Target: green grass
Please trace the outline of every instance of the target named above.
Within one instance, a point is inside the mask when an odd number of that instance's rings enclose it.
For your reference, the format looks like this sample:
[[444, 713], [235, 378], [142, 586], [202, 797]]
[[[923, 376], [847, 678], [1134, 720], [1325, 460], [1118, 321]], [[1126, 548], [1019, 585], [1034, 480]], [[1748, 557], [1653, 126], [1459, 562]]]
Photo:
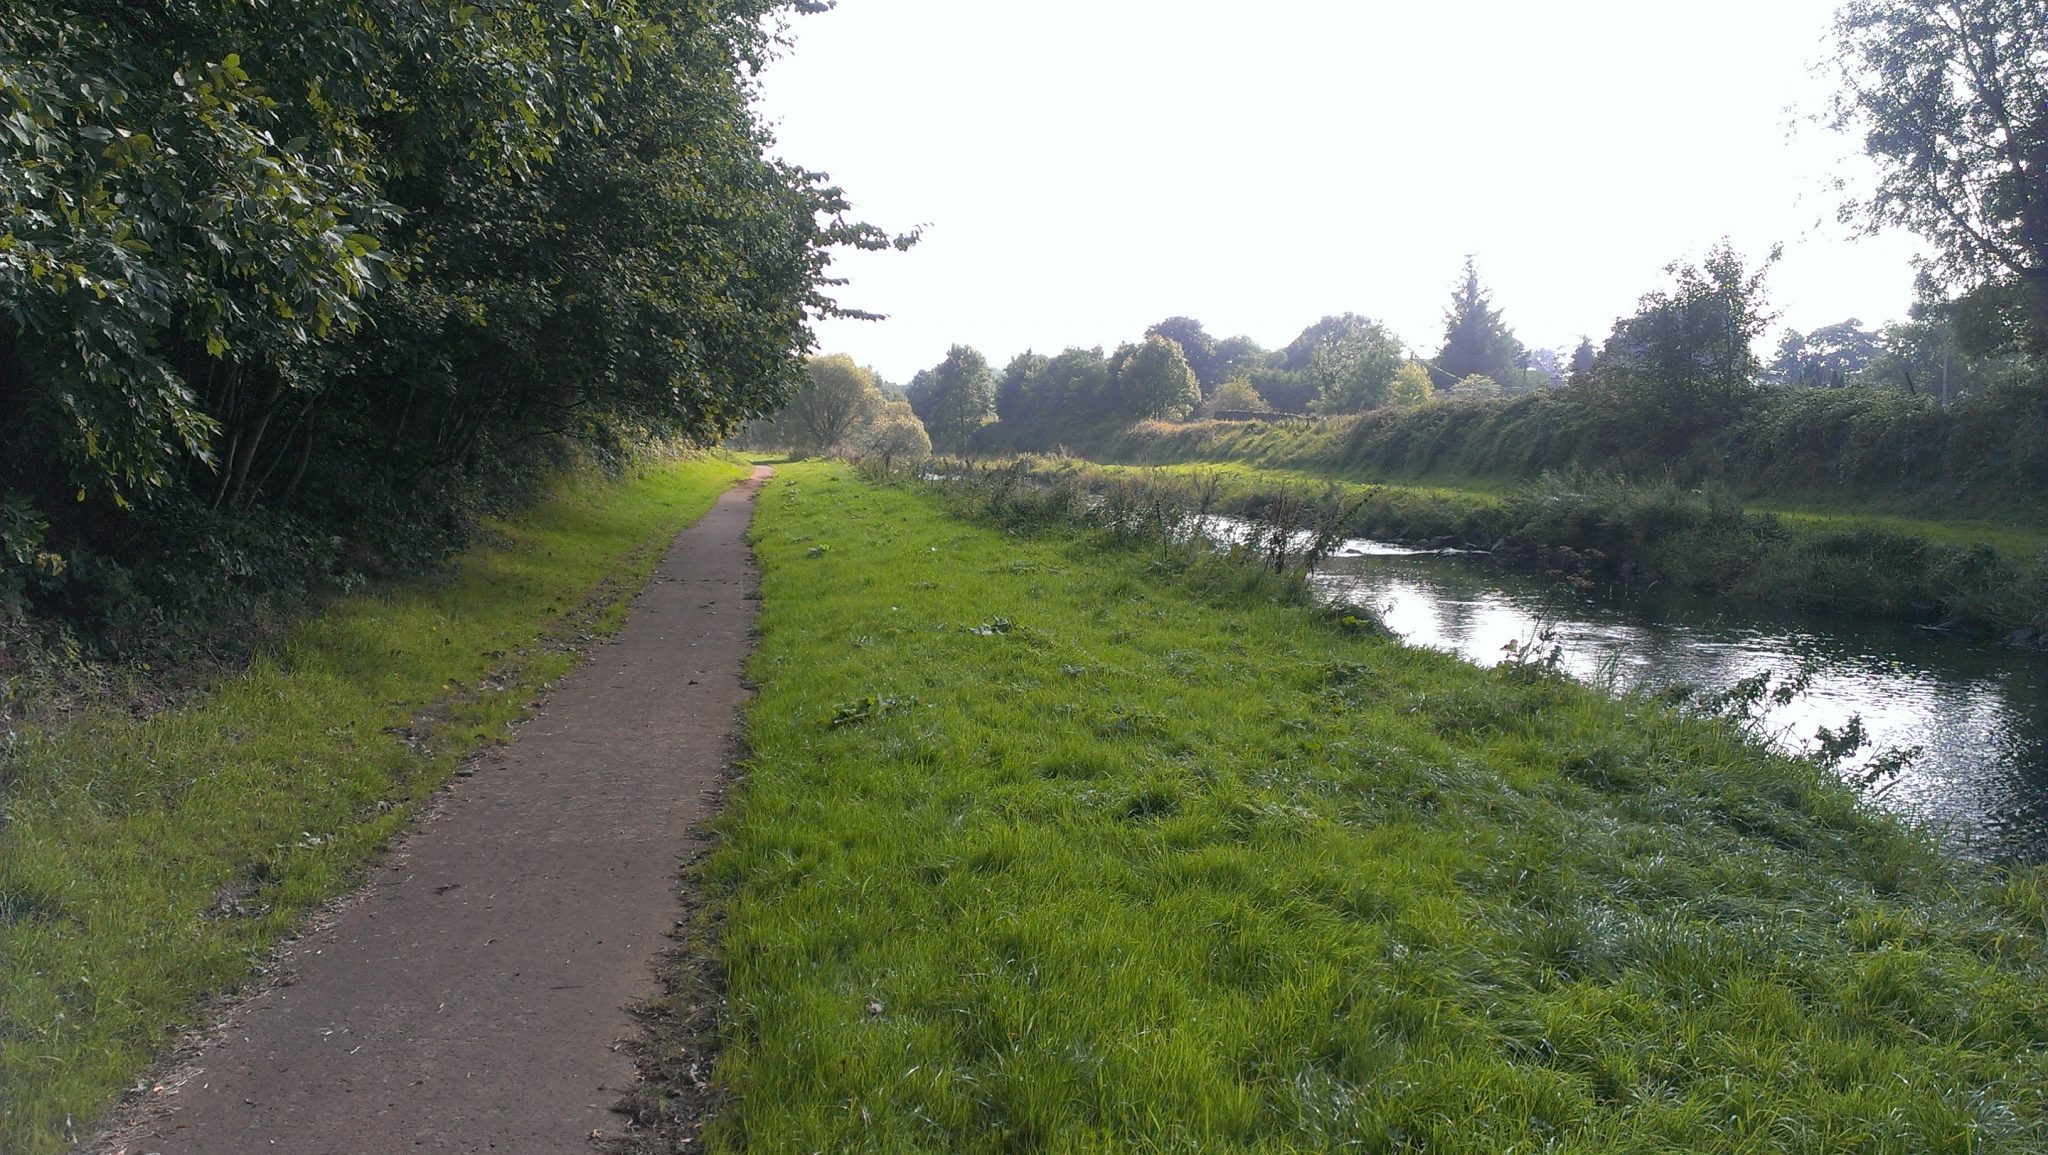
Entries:
[[442, 575], [334, 604], [189, 709], [144, 720], [105, 714], [18, 735], [2, 753], [4, 826], [0, 826], [0, 1150], [27, 1155], [62, 1150], [198, 1011], [200, 999], [242, 985], [307, 908], [348, 888], [364, 864], [469, 752], [495, 741], [543, 686], [576, 663], [579, 642], [615, 627], [669, 539], [747, 470], [707, 458], [643, 468], [625, 482], [574, 481], [526, 513], [491, 527], [493, 542], [466, 552]]
[[705, 872], [730, 1006], [717, 1078], [733, 1095], [709, 1136], [713, 1150], [826, 1151], [2038, 1152], [2048, 1148], [2048, 897], [2036, 875], [1996, 876], [1952, 862], [1810, 766], [1760, 752], [1725, 727], [1602, 696], [1529, 670], [1486, 671], [1336, 627], [1271, 580], [1153, 548], [1017, 535], [949, 515], [931, 495], [864, 484], [837, 466], [787, 465], [761, 499], [755, 533], [766, 593], [746, 772]]

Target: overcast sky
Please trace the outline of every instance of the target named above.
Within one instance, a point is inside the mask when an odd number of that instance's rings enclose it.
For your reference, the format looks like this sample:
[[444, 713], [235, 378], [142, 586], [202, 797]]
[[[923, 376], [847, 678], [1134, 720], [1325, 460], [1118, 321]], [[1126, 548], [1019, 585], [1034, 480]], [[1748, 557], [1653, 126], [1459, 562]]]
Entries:
[[763, 108], [784, 159], [832, 174], [864, 218], [894, 230], [926, 225], [924, 241], [907, 253], [857, 254], [836, 263], [844, 304], [890, 315], [883, 323], [824, 322], [821, 350], [850, 353], [899, 383], [965, 342], [1001, 365], [1016, 352], [1128, 341], [1167, 315], [1194, 315], [1217, 337], [1243, 333], [1275, 348], [1322, 315], [1352, 311], [1379, 319], [1426, 353], [1442, 343], [1442, 312], [1468, 252], [1515, 332], [1531, 347], [1571, 346], [1584, 333], [1598, 341], [1675, 258], [1695, 258], [1724, 234], [1752, 258], [1784, 244], [1769, 292], [1785, 323], [1805, 330], [1853, 316], [1874, 327], [1905, 312], [1917, 243], [1899, 234], [1859, 240], [1836, 220], [1832, 178], [1868, 179], [1852, 142], [1796, 118], [1819, 110], [1833, 84], [1808, 70], [1825, 52], [1832, 0], [1724, 0], [1714, 5], [1268, 0], [1258, 5], [1197, 0], [841, 0], [837, 10], [793, 20], [794, 48], [763, 77]]

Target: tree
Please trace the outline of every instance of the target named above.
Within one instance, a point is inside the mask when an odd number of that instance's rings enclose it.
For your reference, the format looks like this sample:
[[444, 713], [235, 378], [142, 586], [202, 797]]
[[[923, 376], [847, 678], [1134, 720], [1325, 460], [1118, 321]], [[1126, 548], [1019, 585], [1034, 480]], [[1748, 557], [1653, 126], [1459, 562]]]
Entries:
[[919, 373], [910, 386], [910, 402], [937, 447], [953, 453], [967, 452], [972, 434], [993, 417], [995, 385], [986, 357], [969, 346], [953, 345], [940, 365]]
[[1165, 337], [1179, 345], [1205, 396], [1214, 390], [1229, 374], [1230, 364], [1219, 356], [1218, 344], [1205, 329], [1200, 321], [1190, 317], [1174, 316], [1154, 324], [1145, 331], [1146, 337]]
[[1392, 332], [1376, 321], [1352, 313], [1318, 322], [1310, 331], [1316, 334], [1306, 367], [1318, 386], [1312, 410], [1323, 415], [1358, 413], [1385, 404], [1396, 375], [1409, 356], [1403, 344]]
[[793, 394], [780, 419], [796, 445], [813, 450], [828, 450], [840, 444], [854, 429], [874, 419], [885, 404], [872, 371], [857, 365], [849, 355], [837, 354], [810, 358], [807, 368], [808, 381]]
[[1411, 360], [1404, 363], [1396, 373], [1389, 387], [1387, 400], [1389, 404], [1406, 408], [1421, 404], [1432, 397], [1434, 390], [1429, 371], [1421, 362]]
[[1254, 370], [1264, 367], [1269, 353], [1249, 336], [1239, 335], [1217, 341], [1214, 350], [1214, 358], [1219, 381], [1246, 376]]
[[1473, 258], [1467, 256], [1462, 283], [1454, 290], [1450, 306], [1445, 315], [1445, 341], [1434, 362], [1440, 384], [1448, 384], [1475, 373], [1499, 380], [1514, 380], [1522, 346], [1501, 319], [1501, 310], [1490, 308], [1489, 294], [1481, 288]]
[[[411, 528], [440, 533], [460, 522], [467, 489], [543, 467], [571, 443], [607, 455], [648, 436], [714, 440], [779, 407], [804, 379], [811, 320], [840, 311], [827, 295], [830, 250], [893, 243], [848, 217], [844, 196], [817, 174], [772, 159], [753, 80], [777, 47], [776, 0], [689, 6], [505, 0], [483, 5], [364, 0], [337, 5], [10, 0], [0, 10], [0, 503], [9, 521], [101, 555], [103, 576], [136, 559], [233, 557], [235, 533], [336, 545], [301, 570], [375, 556]], [[224, 587], [199, 573], [185, 587]]]
[[1121, 346], [1111, 360], [1114, 389], [1109, 416], [1129, 420], [1161, 419], [1178, 420], [1185, 417], [1201, 399], [1200, 385], [1180, 345], [1167, 337], [1150, 336], [1141, 344]]
[[1583, 383], [1593, 369], [1597, 355], [1589, 336], [1584, 335], [1572, 354], [1569, 365], [1569, 382], [1574, 385]]
[[1027, 350], [1013, 358], [1004, 371], [996, 392], [994, 407], [999, 420], [1013, 422], [1027, 419], [1029, 398], [1050, 362], [1049, 358]]
[[886, 402], [871, 422], [857, 430], [853, 439], [854, 446], [863, 457], [879, 458], [885, 471], [892, 470], [897, 464], [913, 464], [929, 458], [932, 452], [932, 443], [924, 426], [906, 402]]
[[1877, 335], [1863, 329], [1860, 320], [1852, 318], [1805, 333], [1789, 328], [1781, 337], [1776, 355], [1768, 369], [1771, 378], [1785, 385], [1841, 387], [1853, 376], [1865, 369], [1881, 351]]
[[2010, 327], [2021, 309], [2006, 285], [1986, 285], [1955, 299], [1948, 298], [1933, 278], [1922, 276], [1917, 283], [1918, 299], [1910, 306], [1908, 318], [1888, 325], [1875, 336], [1879, 351], [1853, 382], [1891, 387], [1933, 397], [1943, 404], [2026, 371], [2026, 361]]
[[1220, 384], [1202, 407], [1206, 415], [1213, 416], [1219, 413], [1244, 412], [1259, 413], [1271, 411], [1272, 407], [1256, 390], [1247, 377], [1235, 377]]
[[1901, 224], [1934, 243], [1936, 266], [1950, 282], [1966, 288], [1992, 280], [2013, 279], [2024, 295], [2029, 347], [2036, 354], [2048, 353], [2048, 0], [1852, 0], [1837, 15], [1835, 61], [1842, 83], [1831, 108], [1834, 127], [1857, 133], [1882, 174], [1869, 198], [1845, 207], [1845, 217], [1860, 217], [1869, 228]]
[[1637, 314], [1617, 321], [1594, 368], [1593, 376], [1642, 435], [1661, 445], [1677, 444], [1733, 415], [1742, 400], [1753, 391], [1759, 367], [1753, 344], [1771, 320], [1764, 298], [1763, 280], [1780, 253], [1775, 247], [1755, 269], [1747, 269], [1740, 256], [1725, 239], [1714, 246], [1699, 265], [1677, 262], [1665, 267], [1675, 285], [1642, 296]]
[[1109, 361], [1100, 347], [1070, 347], [1050, 360], [1041, 378], [1041, 384], [1031, 396], [1033, 409], [1049, 427], [1063, 428], [1093, 420], [1103, 414], [1111, 396], [1111, 369]]

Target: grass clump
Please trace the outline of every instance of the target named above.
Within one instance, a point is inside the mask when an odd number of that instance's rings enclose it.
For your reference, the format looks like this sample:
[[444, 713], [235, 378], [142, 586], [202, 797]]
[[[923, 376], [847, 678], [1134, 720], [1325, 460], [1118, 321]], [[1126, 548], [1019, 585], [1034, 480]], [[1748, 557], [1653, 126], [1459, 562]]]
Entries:
[[1157, 544], [960, 518], [918, 491], [865, 485], [837, 466], [792, 466], [762, 495], [755, 535], [766, 587], [747, 771], [705, 875], [713, 891], [730, 1015], [717, 1077], [734, 1095], [708, 1135], [715, 1150], [861, 1151], [2032, 1152], [2048, 1149], [2048, 894], [2035, 874], [1990, 875], [1952, 861], [1812, 766], [1764, 752], [1727, 726], [1602, 696], [1524, 666], [1485, 671], [1332, 624], [1265, 577], [1236, 586], [1163, 558]]
[[702, 513], [745, 467], [705, 457], [645, 468], [624, 482], [574, 482], [527, 512], [492, 526], [494, 542], [463, 553], [439, 576], [333, 604], [190, 708], [142, 719], [110, 712], [8, 732], [0, 757], [0, 1150], [28, 1155], [64, 1149], [211, 996], [243, 984], [306, 909], [338, 893], [467, 753], [493, 741], [542, 687], [575, 664], [579, 643], [614, 628], [673, 533]]

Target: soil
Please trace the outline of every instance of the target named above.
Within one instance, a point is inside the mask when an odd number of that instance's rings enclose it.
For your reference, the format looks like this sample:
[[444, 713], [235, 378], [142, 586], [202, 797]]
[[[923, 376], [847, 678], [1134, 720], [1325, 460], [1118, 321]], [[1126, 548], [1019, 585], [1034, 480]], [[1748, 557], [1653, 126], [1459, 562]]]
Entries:
[[675, 886], [680, 865], [701, 847], [692, 831], [715, 811], [738, 733], [759, 580], [745, 539], [755, 494], [771, 471], [763, 466], [676, 539], [615, 639], [565, 680], [513, 743], [484, 755], [373, 875], [368, 885], [283, 953], [284, 980], [229, 1011], [211, 1038], [159, 1077], [93, 1149], [135, 1155], [236, 1155], [271, 1150], [317, 1155], [412, 1151], [580, 1152], [629, 1126], [612, 1108], [635, 1094], [633, 1005], [658, 993], [655, 968], [685, 911]]

